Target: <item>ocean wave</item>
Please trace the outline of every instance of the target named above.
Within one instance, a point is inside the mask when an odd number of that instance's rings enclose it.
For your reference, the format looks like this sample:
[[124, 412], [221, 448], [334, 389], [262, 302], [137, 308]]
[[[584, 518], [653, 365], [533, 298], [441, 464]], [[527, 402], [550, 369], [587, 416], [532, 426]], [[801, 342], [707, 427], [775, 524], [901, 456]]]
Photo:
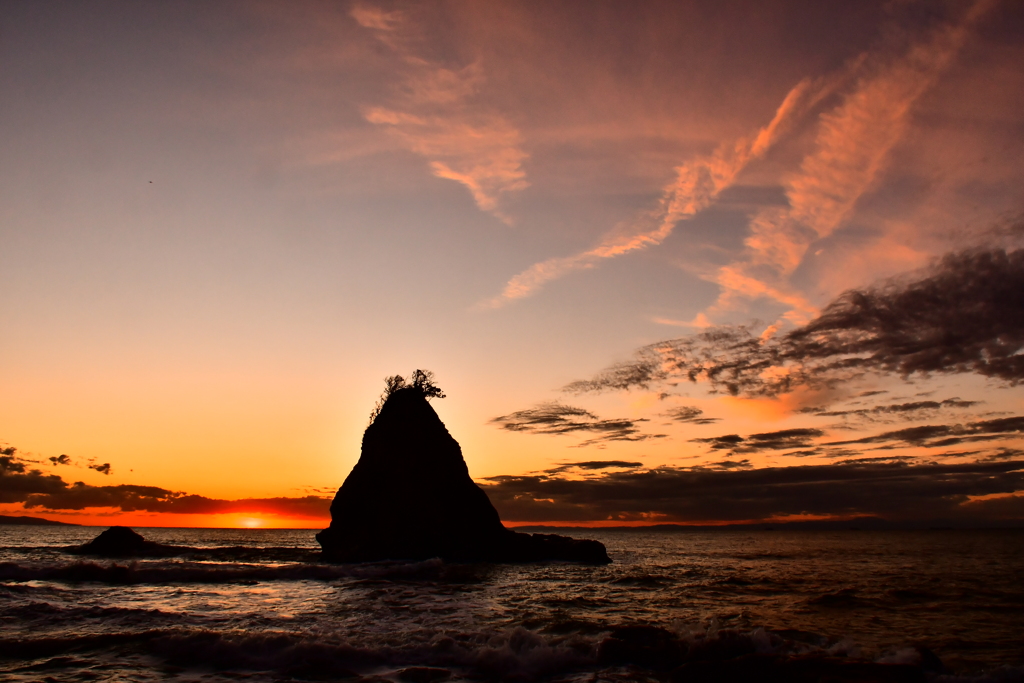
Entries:
[[0, 608], [0, 618], [9, 619], [16, 619], [22, 622], [37, 621], [51, 624], [85, 620], [98, 620], [129, 619], [142, 622], [152, 622], [158, 619], [180, 619], [179, 615], [152, 608], [148, 609], [118, 607], [86, 606], [62, 606], [47, 602], [31, 600], [24, 602], [13, 603]]
[[109, 562], [80, 561], [69, 563], [30, 564], [0, 563], [0, 582], [50, 581], [74, 583], [89, 582], [120, 585], [131, 584], [185, 584], [189, 583], [242, 584], [275, 581], [332, 581], [342, 579], [354, 579], [366, 581], [447, 581], [467, 584], [481, 579], [490, 568], [446, 564], [438, 559], [417, 562], [386, 562], [344, 565], [298, 563], [277, 565], [255, 564], [223, 564], [183, 561], [147, 561]]
[[271, 671], [294, 677], [323, 680], [341, 678], [401, 667], [423, 667], [456, 669], [467, 675], [488, 680], [529, 680], [584, 667], [594, 661], [594, 644], [578, 638], [552, 640], [520, 627], [502, 633], [434, 634], [432, 638], [401, 646], [361, 644], [308, 635], [279, 632], [252, 633], [219, 631], [204, 629], [153, 629], [102, 634], [44, 638], [0, 638], [0, 659], [41, 659], [98, 652], [116, 653], [118, 657], [141, 654], [157, 657], [168, 664], [189, 669], [221, 671]]
[[135, 562], [120, 563], [76, 562], [67, 564], [38, 566], [9, 563], [0, 564], [0, 581], [34, 581], [89, 582], [114, 584], [245, 583], [280, 580], [334, 580], [348, 575], [343, 569], [324, 565], [308, 565], [262, 566], [254, 565], [212, 566], [199, 563], [184, 563], [159, 564]]
[[869, 604], [869, 601], [859, 595], [856, 589], [850, 588], [847, 588], [811, 597], [805, 600], [805, 604], [813, 606], [839, 609], [860, 607]]
[[407, 671], [407, 679], [442, 680], [452, 676], [470, 680], [532, 681], [577, 673], [602, 673], [602, 678], [632, 680], [650, 677], [677, 682], [733, 680], [780, 681], [924, 681], [929, 678], [934, 683], [991, 683], [1023, 680], [1024, 668], [1005, 667], [982, 674], [955, 676], [944, 671], [939, 658], [923, 647], [906, 646], [873, 659], [859, 657], [849, 643], [803, 632], [722, 629], [714, 622], [710, 627], [672, 630], [649, 624], [630, 624], [594, 631], [595, 624], [567, 624], [544, 633], [519, 627], [491, 632], [440, 632], [424, 630], [396, 642], [346, 640], [335, 635], [271, 631], [259, 633], [191, 628], [170, 628], [42, 638], [0, 638], [0, 658], [8, 660], [36, 660], [103, 655], [105, 659], [125, 659], [137, 654], [157, 658], [170, 666], [199, 671], [265, 671], [300, 679], [326, 680], [375, 674], [390, 675]]
[[630, 574], [608, 580], [608, 583], [614, 585], [621, 585], [633, 587], [658, 589], [674, 583], [677, 581], [672, 577], [660, 574]]
[[[151, 557], [158, 558], [179, 558], [192, 561], [249, 563], [323, 563], [323, 555], [320, 548], [300, 547], [250, 546], [239, 545], [231, 546], [194, 546], [160, 545], [159, 550]], [[81, 552], [81, 546], [63, 546], [41, 545], [28, 547], [22, 546], [0, 546], [0, 557], [40, 557], [66, 555], [93, 557], [103, 557]], [[137, 556], [126, 555], [123, 557], [143, 559], [149, 556], [143, 552]]]
[[942, 595], [933, 591], [925, 590], [914, 588], [890, 588], [885, 591], [886, 596], [896, 601], [905, 602], [916, 602], [940, 599]]

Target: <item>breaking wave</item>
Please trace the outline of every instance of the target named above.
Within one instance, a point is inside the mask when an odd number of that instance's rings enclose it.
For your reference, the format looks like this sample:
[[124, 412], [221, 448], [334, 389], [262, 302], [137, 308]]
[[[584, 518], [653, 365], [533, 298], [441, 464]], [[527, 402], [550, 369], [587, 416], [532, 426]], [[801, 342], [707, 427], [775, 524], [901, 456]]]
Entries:
[[36, 660], [35, 664], [7, 669], [12, 673], [80, 666], [98, 654], [115, 654], [126, 661], [138, 656], [155, 657], [166, 665], [194, 670], [263, 672], [303, 680], [330, 680], [397, 673], [407, 680], [416, 668], [425, 680], [443, 680], [454, 677], [472, 680], [536, 681], [567, 674], [601, 672], [603, 680], [633, 680], [670, 675], [672, 681], [751, 680], [765, 681], [860, 680], [901, 681], [930, 680], [936, 683], [992, 683], [1024, 680], [1024, 667], [1000, 667], [984, 673], [964, 676], [946, 673], [937, 657], [924, 647], [905, 647], [872, 659], [857, 656], [848, 643], [806, 633], [797, 639], [761, 628], [748, 631], [715, 628], [677, 632], [651, 625], [626, 625], [590, 635], [585, 628], [553, 637], [519, 627], [496, 632], [423, 633], [403, 645], [347, 641], [326, 636], [280, 632], [249, 633], [223, 630], [170, 628], [46, 638], [0, 638], [0, 659]]
[[456, 565], [447, 565], [440, 560], [434, 559], [420, 562], [385, 562], [365, 564], [341, 565], [300, 563], [277, 565], [239, 564], [217, 564], [186, 561], [164, 562], [140, 561], [78, 561], [56, 564], [36, 564], [0, 563], [0, 581], [9, 582], [44, 581], [69, 582], [91, 582], [124, 585], [129, 584], [187, 584], [191, 583], [236, 584], [276, 581], [329, 581], [341, 579], [420, 580], [466, 579], [473, 569], [464, 570]]

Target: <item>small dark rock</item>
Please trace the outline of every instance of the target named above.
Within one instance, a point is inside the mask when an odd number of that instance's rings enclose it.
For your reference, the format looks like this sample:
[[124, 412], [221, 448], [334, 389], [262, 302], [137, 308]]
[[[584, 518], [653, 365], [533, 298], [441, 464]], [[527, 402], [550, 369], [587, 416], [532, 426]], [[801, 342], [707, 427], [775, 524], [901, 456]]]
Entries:
[[164, 557], [179, 554], [183, 549], [146, 540], [139, 534], [130, 528], [121, 526], [113, 526], [104, 531], [91, 541], [82, 545], [66, 548], [65, 552], [73, 554], [115, 558], [120, 557]]
[[595, 540], [574, 538], [551, 534], [509, 532], [506, 551], [498, 554], [496, 559], [514, 562], [524, 562], [550, 560], [574, 561], [589, 564], [606, 564], [610, 562], [603, 544]]

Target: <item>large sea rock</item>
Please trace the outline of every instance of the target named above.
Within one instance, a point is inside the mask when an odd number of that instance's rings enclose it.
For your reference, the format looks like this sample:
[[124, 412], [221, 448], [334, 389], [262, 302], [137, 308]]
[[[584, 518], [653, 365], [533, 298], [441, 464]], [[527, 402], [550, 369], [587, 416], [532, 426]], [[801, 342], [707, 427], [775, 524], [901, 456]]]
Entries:
[[332, 521], [329, 527], [316, 535], [326, 557], [332, 561], [353, 562], [393, 559], [424, 559], [437, 557], [458, 561], [519, 562], [558, 560], [601, 564], [611, 562], [602, 543], [553, 535], [516, 533], [504, 527], [497, 512], [482, 489], [472, 481], [460, 447], [419, 389], [409, 386], [392, 392], [363, 436], [361, 457], [335, 496], [331, 509]]

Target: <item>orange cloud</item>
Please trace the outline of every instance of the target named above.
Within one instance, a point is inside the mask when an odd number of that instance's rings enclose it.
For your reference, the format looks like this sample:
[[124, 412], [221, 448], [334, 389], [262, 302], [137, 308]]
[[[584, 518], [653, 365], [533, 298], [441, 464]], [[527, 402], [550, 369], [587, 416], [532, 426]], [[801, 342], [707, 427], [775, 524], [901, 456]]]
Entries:
[[970, 27], [993, 3], [976, 2], [960, 24], [942, 26], [912, 45], [903, 55], [888, 59], [877, 57], [859, 60], [850, 66], [857, 77], [854, 86], [839, 105], [821, 115], [813, 151], [803, 159], [799, 171], [786, 182], [789, 207], [763, 209], [751, 221], [744, 254], [738, 260], [721, 268], [712, 279], [723, 288], [718, 300], [705, 311], [710, 314], [734, 308], [738, 300], [768, 297], [792, 307], [787, 317], [797, 324], [806, 320], [806, 314], [816, 312], [806, 301], [787, 292], [786, 281], [803, 261], [809, 247], [817, 240], [830, 235], [850, 216], [858, 200], [874, 186], [890, 152], [905, 134], [914, 103], [935, 83], [963, 46]]
[[618, 226], [596, 246], [573, 256], [552, 258], [534, 265], [510, 279], [500, 295], [485, 303], [486, 307], [497, 308], [513, 300], [532, 295], [546, 283], [573, 271], [595, 267], [599, 262], [662, 243], [672, 232], [678, 222], [693, 216], [711, 204], [717, 197], [753, 159], [763, 156], [794, 120], [822, 97], [832, 87], [827, 83], [804, 80], [790, 91], [777, 110], [773, 119], [752, 138], [745, 138], [721, 146], [712, 154], [700, 157], [677, 167], [675, 179], [663, 189], [658, 208]]
[[388, 12], [376, 7], [361, 5], [354, 5], [351, 11], [352, 16], [362, 27], [385, 31], [392, 31], [401, 20], [401, 13], [396, 11]]
[[480, 63], [472, 63], [460, 69], [445, 68], [419, 57], [411, 47], [413, 41], [400, 30], [408, 26], [402, 14], [365, 6], [355, 6], [351, 14], [361, 26], [376, 31], [378, 38], [400, 55], [406, 66], [406, 73], [393, 107], [376, 106], [365, 108], [364, 115], [366, 120], [383, 128], [409, 150], [428, 159], [432, 175], [458, 182], [467, 188], [479, 208], [510, 224], [511, 218], [498, 209], [501, 195], [525, 189], [529, 184], [522, 166], [528, 155], [522, 148], [522, 137], [518, 130], [497, 113], [474, 105], [474, 97], [486, 79]]

